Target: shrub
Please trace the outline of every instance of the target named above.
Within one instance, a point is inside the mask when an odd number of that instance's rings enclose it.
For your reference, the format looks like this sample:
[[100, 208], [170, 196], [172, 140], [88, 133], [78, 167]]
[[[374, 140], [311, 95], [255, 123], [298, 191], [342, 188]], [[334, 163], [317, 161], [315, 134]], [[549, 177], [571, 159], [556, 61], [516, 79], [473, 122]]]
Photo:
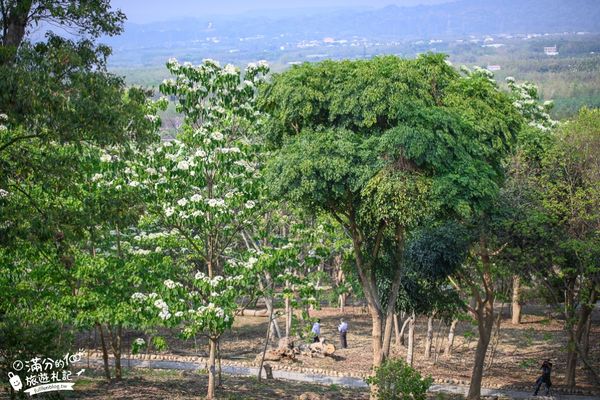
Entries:
[[376, 369], [374, 376], [367, 378], [367, 383], [378, 386], [378, 400], [385, 400], [408, 399], [417, 400], [425, 400], [427, 391], [432, 383], [431, 377], [423, 378], [419, 372], [410, 366], [402, 359], [391, 359], [385, 361], [381, 366]]

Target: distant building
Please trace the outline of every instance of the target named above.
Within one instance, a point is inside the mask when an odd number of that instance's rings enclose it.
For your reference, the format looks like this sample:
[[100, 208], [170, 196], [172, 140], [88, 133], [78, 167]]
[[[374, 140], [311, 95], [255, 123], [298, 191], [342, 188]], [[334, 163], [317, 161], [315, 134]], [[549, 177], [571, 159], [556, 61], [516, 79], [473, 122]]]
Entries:
[[559, 53], [557, 49], [557, 45], [550, 47], [544, 47], [544, 53], [549, 56], [554, 56], [559, 54]]
[[501, 70], [501, 66], [499, 65], [488, 65], [487, 68], [488, 71], [499, 71]]
[[323, 42], [326, 43], [335, 43], [335, 39], [330, 37], [327, 37], [323, 39]]

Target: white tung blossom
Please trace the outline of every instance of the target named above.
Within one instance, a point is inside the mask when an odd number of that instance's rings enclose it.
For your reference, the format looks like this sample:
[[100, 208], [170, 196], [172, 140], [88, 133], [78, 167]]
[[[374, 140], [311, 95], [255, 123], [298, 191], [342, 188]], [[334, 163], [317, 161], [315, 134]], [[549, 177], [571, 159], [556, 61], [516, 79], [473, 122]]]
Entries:
[[237, 69], [231, 64], [227, 64], [224, 68], [224, 73], [230, 75], [237, 75]]
[[201, 280], [205, 278], [207, 276], [204, 273], [199, 271], [195, 275], [195, 279], [197, 280]]
[[142, 293], [136, 292], [131, 297], [132, 300], [136, 300], [140, 301], [148, 299], [146, 295]]
[[208, 198], [207, 203], [210, 207], [224, 207], [225, 205], [225, 203], [223, 199], [209, 199]]
[[170, 207], [169, 207], [165, 209], [165, 214], [168, 218], [169, 217], [173, 215], [175, 211], [174, 208]]
[[157, 299], [154, 303], [154, 305], [155, 307], [168, 310], [168, 306], [165, 301], [161, 299]]
[[202, 158], [206, 157], [206, 152], [204, 150], [200, 149], [195, 152], [195, 156], [198, 157]]
[[179, 200], [178, 199], [177, 204], [182, 207], [183, 207], [187, 205], [188, 204], [188, 200], [184, 198], [183, 198]]
[[183, 160], [185, 161], [180, 161], [177, 166], [177, 169], [181, 170], [185, 170], [184, 171], [189, 169], [190, 165], [187, 161]]
[[218, 132], [215, 132], [211, 133], [211, 137], [214, 141], [215, 140], [219, 141], [224, 139], [224, 135], [220, 132], [216, 131]]
[[109, 154], [103, 154], [100, 158], [101, 161], [104, 162], [109, 162], [113, 159], [112, 158]]
[[159, 317], [164, 320], [167, 320], [171, 317], [171, 313], [167, 310], [169, 309], [162, 309], [159, 314]]
[[94, 182], [98, 181], [98, 180], [102, 179], [103, 175], [99, 173], [94, 174], [91, 178], [91, 181]]
[[164, 281], [164, 285], [168, 288], [170, 289], [174, 289], [177, 285], [173, 280], [169, 279], [168, 279]]
[[135, 344], [139, 346], [143, 346], [145, 344], [145, 340], [142, 338], [137, 338], [134, 342]]
[[195, 195], [191, 196], [190, 200], [193, 202], [200, 202], [202, 200], [202, 196], [199, 194], [193, 194]]

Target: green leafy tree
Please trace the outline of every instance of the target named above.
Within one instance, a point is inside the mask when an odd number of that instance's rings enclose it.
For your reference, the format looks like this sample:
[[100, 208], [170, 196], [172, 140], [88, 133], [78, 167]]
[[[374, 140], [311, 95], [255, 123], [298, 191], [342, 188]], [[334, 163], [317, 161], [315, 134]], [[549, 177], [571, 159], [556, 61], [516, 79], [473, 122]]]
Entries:
[[[272, 114], [269, 138], [278, 149], [270, 165], [269, 181], [275, 194], [311, 209], [322, 210], [336, 219], [352, 239], [356, 270], [371, 313], [373, 325], [373, 366], [378, 367], [386, 356], [383, 344], [385, 330], [392, 320], [395, 301], [384, 301], [397, 298], [402, 272], [402, 255], [409, 233], [433, 216], [451, 215], [466, 218], [476, 215], [491, 204], [499, 189], [503, 176], [502, 161], [520, 126], [520, 119], [509, 99], [488, 77], [478, 73], [462, 76], [446, 63], [442, 55], [426, 55], [414, 60], [402, 60], [395, 57], [383, 57], [368, 61], [326, 62], [295, 67], [274, 77], [262, 100], [262, 106]], [[381, 293], [377, 282], [384, 257], [391, 259], [394, 266], [387, 293]]]
[[576, 365], [580, 359], [596, 381], [600, 381], [588, 359], [590, 317], [593, 304], [597, 301], [600, 281], [600, 249], [598, 235], [600, 219], [599, 207], [600, 195], [599, 189], [600, 172], [598, 159], [600, 112], [596, 110], [582, 109], [577, 117], [571, 121], [565, 121], [552, 136], [531, 133], [524, 144], [522, 176], [514, 182], [514, 191], [520, 190], [527, 202], [517, 209], [514, 221], [507, 228], [514, 239], [511, 243], [513, 259], [528, 264], [524, 272], [546, 288], [546, 292], [555, 304], [564, 303], [565, 330], [568, 340], [566, 359], [566, 384], [573, 388], [576, 383]]
[[122, 32], [122, 25], [125, 20], [125, 16], [120, 10], [112, 11], [109, 0], [61, 0], [57, 1], [47, 0], [1, 0], [0, 5], [0, 47], [3, 53], [0, 57], [0, 64], [4, 63], [14, 55], [32, 29], [45, 24], [57, 25], [63, 29], [69, 30], [81, 35], [86, 35], [92, 38], [97, 38], [102, 35], [115, 35]]

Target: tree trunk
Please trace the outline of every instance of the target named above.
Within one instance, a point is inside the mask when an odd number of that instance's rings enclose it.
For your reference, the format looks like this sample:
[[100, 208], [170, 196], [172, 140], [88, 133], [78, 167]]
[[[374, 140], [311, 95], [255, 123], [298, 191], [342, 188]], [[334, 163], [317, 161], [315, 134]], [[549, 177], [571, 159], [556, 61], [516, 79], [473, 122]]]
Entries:
[[415, 320], [416, 318], [414, 312], [409, 319], [408, 327], [409, 325], [408, 337], [407, 358], [406, 360], [407, 364], [411, 366], [413, 365], [414, 351], [414, 340]]
[[467, 400], [479, 400], [487, 350], [489, 345], [494, 324], [494, 301], [495, 293], [494, 284], [491, 271], [491, 265], [490, 256], [488, 252], [486, 238], [482, 235], [480, 238], [480, 244], [479, 248], [481, 261], [481, 269], [482, 284], [484, 291], [484, 297], [482, 298], [478, 288], [474, 287], [475, 297], [477, 305], [475, 316], [477, 320], [479, 334], [472, 373]]
[[430, 359], [431, 357], [431, 347], [433, 336], [433, 315], [428, 317], [427, 324], [427, 330], [425, 344], [425, 348], [424, 355], [426, 359]]
[[15, 51], [18, 49], [24, 38], [29, 16], [33, 2], [32, 0], [20, 0], [15, 3], [17, 4], [11, 7], [7, 4], [9, 8], [5, 10], [6, 14], [6, 20], [2, 21], [3, 25], [3, 42], [0, 44], [4, 47], [13, 47]]
[[485, 358], [490, 341], [493, 328], [493, 302], [479, 305], [478, 309], [480, 317], [478, 319], [478, 326], [479, 336], [476, 349], [474, 364], [467, 400], [477, 400], [480, 398], [481, 384], [483, 376], [483, 371], [485, 363]]
[[345, 311], [345, 306], [346, 302], [347, 294], [343, 293], [344, 294], [340, 294], [338, 298], [339, 300], [339, 309], [341, 313], [344, 313]]
[[592, 321], [591, 314], [586, 324], [585, 323], [585, 328], [583, 333], [582, 340], [581, 350], [585, 358], [588, 358], [590, 345], [589, 344], [590, 333], [592, 328]]
[[259, 383], [261, 381], [263, 365], [264, 365], [264, 361], [268, 345], [270, 339], [269, 339], [271, 332], [270, 326], [271, 326], [270, 322], [272, 319], [273, 313], [273, 309], [271, 306], [271, 309], [269, 317], [269, 322], [267, 328], [265, 343], [262, 354], [260, 363], [259, 365], [257, 378]]
[[122, 328], [120, 324], [117, 327], [116, 334], [114, 339], [114, 343], [113, 352], [115, 359], [115, 376], [117, 380], [121, 380], [122, 378], [121, 353], [122, 354], [121, 348], [122, 342]]
[[405, 337], [404, 333], [406, 328], [410, 322], [411, 321], [411, 317], [409, 315], [404, 321], [402, 327], [400, 331], [400, 343], [403, 347], [405, 344]]
[[451, 355], [455, 333], [456, 328], [458, 321], [457, 319], [454, 319], [451, 324], [449, 329], [448, 338], [448, 339], [444, 353], [446, 358], [447, 357], [451, 357]]
[[399, 347], [400, 343], [400, 334], [398, 317], [397, 313], [394, 313], [393, 320], [394, 324], [395, 340], [395, 346], [398, 347]]
[[565, 380], [568, 387], [573, 388], [575, 387], [576, 381], [575, 377], [576, 373], [577, 354], [576, 350], [575, 327], [574, 329], [575, 319], [575, 278], [571, 278], [567, 283], [567, 286], [565, 292], [565, 327], [568, 337], [566, 363]]
[[[286, 318], [285, 331], [285, 337], [289, 337], [291, 329], [292, 317], [292, 311], [290, 298], [286, 296], [285, 301], [285, 314]], [[286, 282], [286, 287], [289, 287], [289, 282]]]
[[281, 332], [277, 323], [276, 319], [272, 318], [273, 312], [274, 314], [273, 299], [270, 297], [265, 297], [265, 299], [264, 299], [269, 316], [270, 324], [269, 324], [271, 332], [270, 336], [273, 338], [281, 339]]
[[215, 365], [216, 355], [217, 339], [210, 337], [209, 342], [209, 354], [208, 377], [207, 400], [211, 400], [215, 399], [216, 375], [216, 367]]
[[[566, 322], [568, 337], [566, 376], [565, 380], [570, 388], [574, 388], [576, 384], [576, 368], [580, 350], [584, 358], [581, 344], [588, 320], [591, 319], [591, 313], [596, 301], [596, 293], [593, 287], [591, 290], [590, 297], [587, 302], [583, 302], [580, 307], [577, 317], [575, 317], [574, 300], [574, 280], [569, 286], [568, 291], [569, 295], [565, 302], [570, 302], [570, 306], [565, 305], [570, 317]], [[577, 318], [575, 326], [575, 318]]]
[[121, 380], [122, 376], [121, 355], [121, 344], [122, 330], [121, 325], [117, 325], [116, 329], [114, 331], [108, 323], [107, 328], [109, 333], [111, 346], [115, 360], [115, 380]]
[[383, 327], [383, 319], [381, 314], [379, 310], [372, 306], [369, 307], [371, 313], [372, 321], [372, 337], [373, 359], [373, 369], [380, 366], [383, 361], [382, 343]]
[[516, 274], [513, 278], [512, 304], [512, 325], [519, 325], [521, 322], [521, 284], [520, 277]]
[[110, 382], [111, 378], [109, 363], [109, 358], [108, 351], [106, 343], [104, 336], [102, 325], [100, 323], [96, 323], [97, 329], [99, 330], [100, 334], [101, 344], [103, 356], [103, 362], [105, 374], [106, 379]]
[[390, 353], [391, 340], [393, 329], [393, 322], [395, 314], [393, 312], [389, 312], [386, 318], [384, 334], [383, 341], [383, 358], [384, 360], [388, 358]]

